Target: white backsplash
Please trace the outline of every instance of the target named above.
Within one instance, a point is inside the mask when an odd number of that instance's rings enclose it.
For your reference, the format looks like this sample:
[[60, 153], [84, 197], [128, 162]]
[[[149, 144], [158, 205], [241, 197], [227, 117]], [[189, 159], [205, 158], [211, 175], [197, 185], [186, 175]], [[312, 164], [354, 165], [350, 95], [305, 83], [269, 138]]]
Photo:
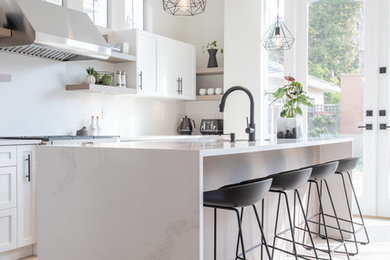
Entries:
[[[12, 74], [12, 82], [0, 83], [0, 136], [37, 135], [52, 135], [75, 134], [75, 131], [83, 126], [88, 126], [91, 115], [103, 116], [103, 134], [118, 134], [124, 137], [144, 135], [169, 135], [176, 134], [176, 129], [179, 122], [184, 113], [184, 102], [180, 101], [143, 98], [139, 97], [117, 96], [105, 94], [77, 93], [65, 90], [66, 84], [78, 78], [82, 80], [84, 76], [84, 67], [80, 73], [67, 69], [67, 63], [10, 54], [0, 53], [0, 73]], [[86, 62], [86, 68], [91, 62]]]

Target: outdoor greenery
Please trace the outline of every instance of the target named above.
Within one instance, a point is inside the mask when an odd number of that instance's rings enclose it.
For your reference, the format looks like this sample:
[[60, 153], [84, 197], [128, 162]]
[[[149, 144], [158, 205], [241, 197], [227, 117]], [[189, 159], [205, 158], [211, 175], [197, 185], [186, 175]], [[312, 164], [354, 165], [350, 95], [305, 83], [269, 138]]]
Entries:
[[311, 137], [317, 137], [325, 135], [333, 135], [337, 134], [337, 132], [335, 128], [335, 123], [336, 123], [334, 119], [331, 115], [327, 114], [317, 114], [310, 118], [310, 119], [312, 126], [307, 134]]
[[[360, 23], [362, 0], [318, 0], [312, 2], [309, 7], [310, 18], [309, 19], [309, 74], [316, 77], [338, 85], [340, 84], [340, 77], [342, 73], [354, 73], [359, 72], [359, 47]], [[328, 97], [328, 102], [335, 101], [334, 97]]]

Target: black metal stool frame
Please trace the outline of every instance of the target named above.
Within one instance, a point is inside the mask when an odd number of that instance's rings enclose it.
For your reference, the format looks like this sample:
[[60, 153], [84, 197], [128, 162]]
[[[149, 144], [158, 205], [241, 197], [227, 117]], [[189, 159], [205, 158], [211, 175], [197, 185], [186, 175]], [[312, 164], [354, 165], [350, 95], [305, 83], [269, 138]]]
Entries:
[[[325, 237], [319, 232], [311, 231], [311, 233], [317, 235], [322, 238], [326, 239], [327, 249], [316, 248], [317, 251], [320, 251], [328, 254], [329, 258], [325, 258], [331, 260], [332, 260], [332, 253], [341, 253], [346, 254], [348, 260], [350, 259], [348, 250], [346, 245], [344, 237], [339, 220], [331, 194], [328, 183], [326, 179], [320, 181], [320, 187], [316, 180], [309, 180], [309, 187], [307, 203], [306, 208], [306, 218], [308, 222], [319, 225], [324, 227]], [[314, 185], [316, 189], [319, 200], [319, 212], [309, 217], [308, 218], [308, 213], [310, 202], [311, 193], [312, 185]], [[334, 216], [325, 214], [322, 202], [322, 188], [324, 182], [329, 199], [331, 203], [332, 209]], [[339, 230], [341, 239], [333, 238], [328, 236], [327, 228]], [[325, 216], [330, 216], [336, 219], [337, 228], [326, 224]], [[305, 232], [302, 241], [303, 244], [305, 244], [305, 240], [306, 232], [308, 232], [306, 228], [300, 228], [301, 223], [294, 227]], [[336, 247], [331, 248], [329, 240], [338, 241], [339, 243]], [[344, 247], [344, 251], [336, 251], [342, 246]], [[312, 249], [311, 245], [305, 245], [305, 248]], [[313, 219], [319, 216], [319, 221], [314, 221]]]
[[[315, 259], [322, 259], [318, 257], [318, 256], [312, 235], [310, 230], [309, 223], [306, 218], [305, 212], [299, 192], [297, 189], [294, 189], [294, 219], [291, 218], [290, 206], [287, 194], [285, 191], [279, 190], [272, 190], [271, 188], [270, 192], [279, 194], [278, 199], [277, 213], [276, 217], [274, 233], [274, 237], [272, 246], [268, 246], [272, 248], [272, 259], [274, 256], [274, 251], [275, 249], [282, 252], [295, 256], [296, 260], [299, 258], [310, 260], [314, 258]], [[293, 224], [295, 221], [295, 214], [296, 208], [295, 210], [296, 201], [298, 201], [300, 209], [304, 217], [305, 226], [306, 226], [309, 237], [311, 241], [315, 256], [309, 256], [298, 254], [296, 246], [297, 245], [305, 246], [306, 245], [295, 240], [295, 225]], [[277, 230], [278, 226], [280, 207], [282, 194], [284, 196], [287, 212], [289, 224], [290, 228], [288, 228], [278, 233]], [[292, 243], [293, 247], [293, 252], [291, 252], [275, 247], [276, 239], [280, 239]], [[280, 236], [288, 232], [289, 230], [291, 234], [291, 240]]]
[[[233, 207], [225, 207], [213, 205], [204, 204], [204, 207], [214, 208], [214, 260], [217, 260], [216, 255], [217, 257], [217, 209], [228, 210], [233, 211], [236, 213], [239, 231], [238, 234], [238, 239], [236, 251], [236, 256], [235, 260], [239, 259], [242, 260], [246, 260], [246, 253], [248, 253], [258, 246], [253, 247], [246, 251], [244, 245], [242, 227], [242, 218], [244, 211], [244, 207], [241, 208], [241, 214], [238, 209]], [[261, 245], [261, 250], [264, 245], [268, 256], [269, 260], [272, 260], [271, 255], [269, 251], [268, 245], [266, 241], [264, 232], [262, 226], [262, 222], [260, 222], [258, 213], [255, 205], [251, 205], [254, 211], [261, 235]], [[241, 249], [243, 253], [239, 254], [239, 244], [241, 244]], [[262, 249], [260, 253], [264, 252]]]

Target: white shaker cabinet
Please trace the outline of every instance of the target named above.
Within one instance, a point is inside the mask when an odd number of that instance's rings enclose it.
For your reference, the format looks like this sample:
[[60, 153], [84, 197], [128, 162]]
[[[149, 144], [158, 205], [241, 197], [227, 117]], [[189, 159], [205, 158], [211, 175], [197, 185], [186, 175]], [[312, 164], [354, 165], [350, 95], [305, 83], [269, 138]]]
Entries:
[[31, 145], [22, 145], [18, 146], [0, 146], [0, 253], [13, 249], [35, 244], [36, 242], [36, 221], [36, 179], [34, 161], [34, 156], [35, 146]]
[[2, 252], [14, 249], [17, 247], [17, 233], [16, 208], [11, 208], [13, 209], [1, 210], [0, 211], [0, 252]]
[[34, 146], [17, 146], [17, 164], [18, 196], [18, 247], [28, 246], [36, 243], [36, 224], [37, 220], [36, 203], [36, 180], [34, 160], [35, 150]]

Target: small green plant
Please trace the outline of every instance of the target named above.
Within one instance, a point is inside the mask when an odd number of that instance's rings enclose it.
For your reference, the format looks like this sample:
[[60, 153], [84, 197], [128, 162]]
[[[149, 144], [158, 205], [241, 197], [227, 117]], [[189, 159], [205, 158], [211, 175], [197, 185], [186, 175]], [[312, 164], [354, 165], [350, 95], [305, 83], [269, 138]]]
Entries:
[[280, 115], [281, 117], [292, 118], [296, 117], [298, 115], [302, 115], [303, 113], [300, 105], [305, 105], [310, 107], [313, 106], [308, 97], [303, 90], [303, 85], [299, 82], [295, 81], [295, 78], [288, 76], [283, 77], [289, 82], [284, 86], [278, 89], [272, 93], [274, 99], [270, 105], [278, 100], [282, 100], [283, 104], [283, 109]]
[[88, 67], [86, 70], [88, 75], [93, 75], [95, 73], [95, 69], [92, 67]]
[[[212, 41], [214, 42], [211, 42], [203, 46], [202, 48], [203, 54], [206, 50], [211, 49], [217, 49], [217, 41]], [[222, 55], [224, 53], [224, 49], [222, 49], [220, 51]]]

